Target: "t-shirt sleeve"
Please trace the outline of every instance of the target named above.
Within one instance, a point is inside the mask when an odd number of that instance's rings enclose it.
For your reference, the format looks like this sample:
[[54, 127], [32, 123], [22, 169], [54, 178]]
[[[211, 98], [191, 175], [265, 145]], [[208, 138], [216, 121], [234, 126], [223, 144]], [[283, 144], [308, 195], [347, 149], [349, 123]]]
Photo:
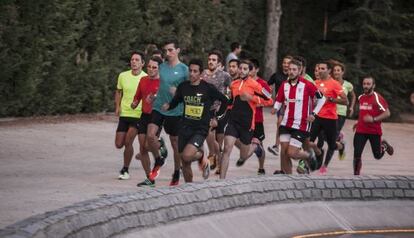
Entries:
[[384, 111], [386, 111], [388, 108], [388, 104], [387, 102], [381, 95], [377, 94], [378, 96], [378, 101], [380, 102], [377, 102], [379, 107], [379, 110]]
[[348, 92], [350, 92], [354, 90], [354, 88], [352, 84], [353, 83], [348, 82]]
[[136, 91], [133, 101], [139, 101], [137, 102], [141, 101], [142, 97], [142, 93], [141, 93], [143, 89], [143, 82], [145, 81], [141, 80], [138, 85]]
[[284, 90], [284, 84], [281, 84], [281, 85], [278, 90], [275, 101], [280, 102], [278, 103], [283, 103], [285, 99]]
[[341, 85], [338, 83], [340, 82], [334, 81], [333, 80], [334, 84], [334, 90], [336, 95], [338, 96], [342, 94], [343, 93], [343, 89]]

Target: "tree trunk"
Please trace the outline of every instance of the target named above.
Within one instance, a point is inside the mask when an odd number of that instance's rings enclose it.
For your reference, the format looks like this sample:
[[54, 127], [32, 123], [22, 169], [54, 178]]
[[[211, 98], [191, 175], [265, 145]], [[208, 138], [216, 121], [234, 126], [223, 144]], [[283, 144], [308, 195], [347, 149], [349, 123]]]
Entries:
[[[365, 33], [361, 29], [363, 28], [360, 28], [359, 32], [357, 48], [357, 51], [355, 55], [355, 64], [358, 69], [361, 69], [362, 64], [362, 60], [364, 44]], [[365, 8], [368, 8], [370, 3], [370, 0], [365, 0], [363, 4], [364, 9]], [[366, 24], [366, 20], [365, 21], [364, 19], [363, 24]]]
[[280, 21], [282, 13], [281, 0], [267, 0], [267, 32], [264, 58], [265, 62], [264, 67], [263, 76], [267, 81], [276, 70], [277, 68], [278, 44], [279, 40], [279, 35]]

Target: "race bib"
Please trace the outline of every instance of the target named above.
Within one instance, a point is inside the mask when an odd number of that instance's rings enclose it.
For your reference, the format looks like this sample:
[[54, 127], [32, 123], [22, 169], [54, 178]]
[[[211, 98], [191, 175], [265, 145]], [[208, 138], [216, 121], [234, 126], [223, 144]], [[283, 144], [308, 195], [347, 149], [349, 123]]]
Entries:
[[202, 106], [198, 106], [186, 105], [185, 108], [185, 117], [189, 118], [194, 119], [200, 120], [201, 119], [204, 107]]

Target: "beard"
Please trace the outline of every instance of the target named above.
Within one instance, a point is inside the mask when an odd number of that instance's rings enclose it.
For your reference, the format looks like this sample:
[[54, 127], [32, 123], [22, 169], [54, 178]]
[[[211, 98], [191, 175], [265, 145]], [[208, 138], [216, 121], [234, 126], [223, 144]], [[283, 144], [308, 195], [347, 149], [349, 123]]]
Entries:
[[365, 94], [369, 94], [372, 93], [372, 92], [374, 88], [372, 87], [368, 88], [363, 88], [363, 90]]
[[298, 77], [298, 75], [288, 75], [288, 79], [289, 81], [293, 81], [297, 79]]

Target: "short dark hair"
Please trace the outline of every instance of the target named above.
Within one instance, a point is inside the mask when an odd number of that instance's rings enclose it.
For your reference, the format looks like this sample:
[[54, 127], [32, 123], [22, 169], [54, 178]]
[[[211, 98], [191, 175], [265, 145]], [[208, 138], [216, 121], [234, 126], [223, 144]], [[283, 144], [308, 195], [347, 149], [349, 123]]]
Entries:
[[149, 59], [158, 63], [158, 65], [160, 65], [164, 62], [163, 61], [160, 57], [156, 56], [153, 56]]
[[250, 72], [253, 68], [253, 63], [251, 61], [247, 60], [241, 60], [239, 64], [239, 65], [243, 64], [247, 64], [249, 66], [249, 70]]
[[238, 59], [232, 59], [227, 63], [229, 64], [233, 62], [236, 62], [238, 67], [240, 64], [240, 60]]
[[254, 58], [252, 58], [248, 61], [250, 61], [256, 69], [260, 68], [260, 64], [258, 60]]
[[145, 61], [145, 54], [141, 51], [133, 51], [132, 53], [131, 51], [130, 58], [132, 58], [132, 56], [136, 54], [139, 55], [140, 55], [141, 59], [141, 61], [145, 62], [143, 61]]
[[307, 62], [305, 58], [301, 56], [295, 56], [292, 58], [298, 61], [302, 63], [300, 64], [304, 67], [308, 66], [307, 65]]
[[194, 58], [190, 60], [188, 66], [189, 64], [189, 66], [193, 64], [194, 65], [198, 65], [200, 70], [200, 74], [203, 70], [203, 62], [202, 60], [197, 58]]
[[230, 47], [231, 51], [233, 51], [238, 48], [240, 48], [240, 43], [238, 42], [234, 42], [232, 43], [231, 43]]
[[208, 54], [208, 56], [213, 55], [217, 55], [218, 59], [218, 62], [222, 62], [223, 58], [223, 56], [221, 52], [221, 51], [214, 49], [216, 50], [211, 50]]
[[152, 55], [157, 54], [158, 54], [162, 55], [162, 51], [160, 49], [156, 49], [152, 51]]
[[302, 65], [302, 64], [299, 60], [293, 59], [292, 59], [289, 64], [293, 64], [296, 65], [300, 68]]
[[362, 83], [365, 79], [370, 78], [372, 79], [374, 86], [376, 83], [375, 78], [371, 75], [366, 75], [362, 77], [362, 81], [361, 81]]
[[327, 65], [327, 68], [331, 70], [332, 70], [332, 65], [329, 60], [324, 60], [320, 61], [316, 64], [323, 64]]
[[180, 48], [178, 41], [175, 39], [168, 39], [164, 41], [163, 46], [165, 46], [169, 44], [174, 44], [175, 49], [176, 48]]

